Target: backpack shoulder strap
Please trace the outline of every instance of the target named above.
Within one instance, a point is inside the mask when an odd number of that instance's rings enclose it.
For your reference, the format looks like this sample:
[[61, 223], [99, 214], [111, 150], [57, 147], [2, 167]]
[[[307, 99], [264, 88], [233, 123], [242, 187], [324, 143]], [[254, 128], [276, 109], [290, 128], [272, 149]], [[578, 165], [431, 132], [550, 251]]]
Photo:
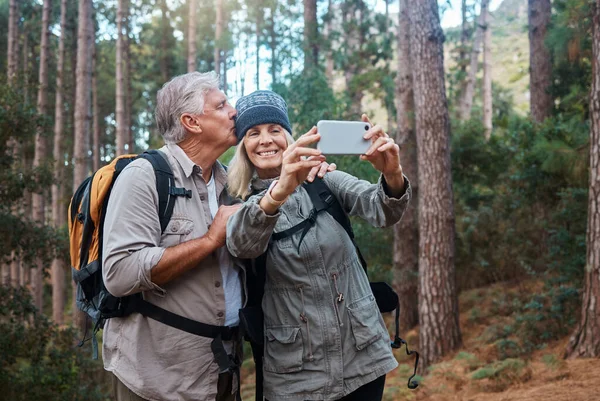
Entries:
[[322, 178], [316, 177], [312, 183], [304, 183], [303, 186], [307, 191], [315, 208], [326, 211], [335, 219], [337, 223], [341, 225], [347, 233], [355, 247], [357, 254], [365, 272], [367, 272], [367, 264], [358, 246], [355, 241], [355, 237], [349, 217], [335, 196]]
[[159, 198], [159, 216], [162, 233], [168, 224], [172, 215], [176, 196], [184, 196], [190, 198], [192, 197], [192, 192], [183, 188], [176, 188], [174, 178], [171, 168], [164, 155], [158, 150], [148, 150], [138, 156], [149, 161], [152, 165], [154, 169], [156, 178], [156, 185]]

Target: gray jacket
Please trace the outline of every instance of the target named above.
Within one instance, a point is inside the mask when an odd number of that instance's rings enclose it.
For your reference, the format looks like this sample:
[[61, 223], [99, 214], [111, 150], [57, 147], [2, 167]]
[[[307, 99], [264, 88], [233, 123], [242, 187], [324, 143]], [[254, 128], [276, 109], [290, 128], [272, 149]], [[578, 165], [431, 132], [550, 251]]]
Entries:
[[[309, 230], [298, 249], [299, 233], [269, 244], [271, 233], [285, 230], [305, 220], [312, 208], [312, 203], [305, 189], [299, 186], [274, 216], [267, 216], [258, 204], [264, 193], [253, 196], [229, 220], [227, 226], [227, 245], [233, 256], [244, 258], [256, 258], [268, 249], [265, 292], [262, 304], [265, 318], [264, 395], [270, 401], [336, 400], [392, 370], [398, 365], [391, 350], [389, 335], [352, 242], [342, 227], [326, 212], [320, 213], [314, 226]], [[398, 199], [387, 197], [383, 178], [376, 185], [339, 171], [326, 174], [325, 181], [348, 214], [361, 217], [377, 228], [390, 226], [399, 221], [408, 204], [411, 194], [410, 184], [407, 179], [405, 193]], [[255, 189], [264, 190], [271, 181], [256, 180], [252, 183]]]

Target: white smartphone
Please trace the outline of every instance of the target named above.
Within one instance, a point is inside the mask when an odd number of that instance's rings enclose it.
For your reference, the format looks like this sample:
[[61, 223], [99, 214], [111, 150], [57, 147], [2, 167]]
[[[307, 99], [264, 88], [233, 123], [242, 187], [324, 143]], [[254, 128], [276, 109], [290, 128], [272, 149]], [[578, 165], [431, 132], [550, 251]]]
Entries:
[[317, 144], [317, 149], [321, 150], [324, 155], [360, 155], [365, 153], [371, 145], [371, 141], [363, 138], [364, 134], [372, 127], [369, 123], [358, 121], [348, 121], [322, 120], [317, 123], [317, 131], [321, 134], [321, 138]]

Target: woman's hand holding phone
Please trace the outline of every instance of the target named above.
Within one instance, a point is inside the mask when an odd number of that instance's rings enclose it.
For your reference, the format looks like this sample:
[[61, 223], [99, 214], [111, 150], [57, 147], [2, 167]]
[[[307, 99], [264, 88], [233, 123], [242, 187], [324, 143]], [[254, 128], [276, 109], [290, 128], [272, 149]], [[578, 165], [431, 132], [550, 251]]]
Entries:
[[[368, 161], [379, 171], [383, 174], [392, 196], [401, 194], [404, 190], [404, 179], [400, 160], [399, 147], [391, 137], [385, 132], [381, 126], [371, 124], [372, 128], [365, 133], [364, 138], [371, 141], [371, 145], [365, 154], [361, 155], [359, 159]], [[362, 121], [370, 123], [368, 116], [363, 113]]]
[[300, 185], [306, 180], [309, 174], [314, 167], [320, 166], [325, 159], [320, 150], [307, 147], [309, 145], [318, 142], [321, 137], [315, 126], [305, 134], [287, 148], [283, 153], [282, 166], [279, 180], [277, 184], [272, 190], [271, 196], [276, 200], [280, 200], [284, 199], [288, 196]]

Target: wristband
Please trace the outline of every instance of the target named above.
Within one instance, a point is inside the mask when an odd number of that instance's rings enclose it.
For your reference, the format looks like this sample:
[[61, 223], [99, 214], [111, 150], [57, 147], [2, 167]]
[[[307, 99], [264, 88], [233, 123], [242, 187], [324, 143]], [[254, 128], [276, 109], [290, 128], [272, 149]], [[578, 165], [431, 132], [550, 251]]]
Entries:
[[271, 194], [272, 189], [275, 187], [278, 182], [278, 180], [274, 180], [269, 187], [264, 196], [264, 197], [270, 205], [275, 206], [273, 207], [279, 208], [282, 204], [286, 202], [289, 197], [289, 195], [281, 201], [274, 200]]

